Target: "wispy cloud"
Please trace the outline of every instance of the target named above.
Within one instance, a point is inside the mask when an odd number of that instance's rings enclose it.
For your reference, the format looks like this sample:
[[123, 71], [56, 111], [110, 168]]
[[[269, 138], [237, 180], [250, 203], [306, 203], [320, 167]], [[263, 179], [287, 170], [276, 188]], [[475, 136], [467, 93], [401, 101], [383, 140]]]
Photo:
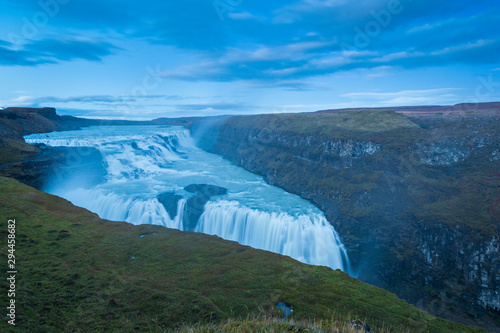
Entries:
[[256, 16], [248, 12], [230, 12], [226, 15], [228, 15], [228, 17], [234, 20], [266, 20], [266, 18]]
[[231, 102], [213, 100], [209, 101], [193, 102], [196, 98], [184, 96], [170, 95], [122, 96], [100, 95], [93, 95], [62, 97], [48, 96], [35, 98], [30, 96], [22, 95], [7, 101], [0, 101], [0, 105], [35, 107], [52, 106], [62, 110], [66, 115], [70, 110], [72, 115], [86, 117], [92, 117], [98, 114], [107, 114], [105, 118], [113, 117], [118, 114], [126, 114], [128, 118], [137, 116], [142, 119], [149, 119], [169, 115], [177, 116], [196, 113], [201, 115], [216, 112], [219, 114], [240, 114], [244, 112], [251, 112], [259, 108], [256, 106], [245, 103]]
[[0, 65], [32, 66], [81, 59], [92, 61], [99, 61], [103, 58], [112, 54], [119, 49], [119, 48], [107, 42], [101, 41], [96, 41], [85, 38], [77, 37], [66, 37], [61, 39], [51, 38], [33, 41], [28, 41], [23, 44], [14, 44], [1, 40], [0, 47]]
[[161, 100], [175, 100], [182, 99], [182, 97], [175, 95], [170, 96], [160, 95], [152, 95], [136, 96], [126, 95], [122, 96], [100, 95], [87, 95], [85, 96], [76, 96], [62, 97], [48, 96], [35, 98], [30, 96], [20, 96], [9, 101], [6, 103], [17, 104], [22, 104], [34, 106], [40, 106], [46, 104], [72, 103], [93, 104], [110, 104], [137, 103], [142, 101]]
[[223, 111], [229, 113], [227, 114], [232, 114], [241, 113], [241, 111], [245, 111], [254, 110], [256, 106], [251, 106], [244, 103], [235, 103], [225, 102], [215, 101], [217, 102], [205, 103], [179, 104], [173, 105], [173, 107], [179, 110], [186, 111], [195, 111], [205, 113], [210, 113], [216, 111]]
[[430, 105], [445, 101], [451, 101], [452, 103], [457, 100], [458, 96], [457, 94], [463, 89], [457, 88], [439, 88], [437, 89], [413, 90], [405, 90], [394, 92], [359, 92], [344, 94], [342, 96], [353, 100], [364, 101], [368, 100], [371, 101], [377, 101], [377, 105], [392, 106], [417, 105]]

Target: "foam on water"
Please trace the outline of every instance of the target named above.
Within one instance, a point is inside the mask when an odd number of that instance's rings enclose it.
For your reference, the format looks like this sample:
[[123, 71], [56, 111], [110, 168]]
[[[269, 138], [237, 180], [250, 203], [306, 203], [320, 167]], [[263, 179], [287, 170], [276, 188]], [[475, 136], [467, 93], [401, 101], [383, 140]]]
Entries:
[[[349, 270], [346, 251], [337, 233], [320, 210], [306, 200], [266, 183], [262, 178], [236, 166], [216, 155], [208, 153], [196, 147], [188, 130], [178, 127], [140, 126], [105, 126], [86, 128], [80, 131], [56, 132], [48, 134], [38, 134], [25, 137], [28, 143], [42, 143], [50, 146], [83, 147], [93, 147], [101, 151], [107, 175], [103, 183], [90, 188], [68, 188], [65, 184], [55, 183], [48, 186], [47, 191], [65, 198], [77, 205], [93, 211], [103, 218], [116, 221], [125, 221], [135, 224], [154, 224], [181, 230], [185, 229], [187, 200], [194, 194], [184, 190], [185, 186], [192, 184], [209, 184], [227, 188], [227, 194], [211, 197], [204, 207], [203, 212], [196, 225], [194, 231], [218, 236], [257, 248], [289, 256], [306, 263]], [[164, 192], [174, 193], [182, 197], [177, 203], [177, 215], [171, 218], [157, 197]], [[76, 173], [73, 177], [83, 177]]]

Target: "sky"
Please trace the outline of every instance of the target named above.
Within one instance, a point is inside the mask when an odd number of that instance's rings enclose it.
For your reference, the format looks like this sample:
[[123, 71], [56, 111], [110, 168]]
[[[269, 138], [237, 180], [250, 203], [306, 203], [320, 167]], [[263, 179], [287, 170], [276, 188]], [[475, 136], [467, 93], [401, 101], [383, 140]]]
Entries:
[[206, 116], [228, 114], [246, 114], [304, 112], [336, 108], [423, 105], [451, 105], [466, 102], [473, 103], [500, 101], [500, 1], [496, 0], [357, 0], [273, 0], [140, 0], [3, 0], [0, 4], [0, 106], [56, 107], [59, 114], [95, 118], [150, 119], [161, 117]]

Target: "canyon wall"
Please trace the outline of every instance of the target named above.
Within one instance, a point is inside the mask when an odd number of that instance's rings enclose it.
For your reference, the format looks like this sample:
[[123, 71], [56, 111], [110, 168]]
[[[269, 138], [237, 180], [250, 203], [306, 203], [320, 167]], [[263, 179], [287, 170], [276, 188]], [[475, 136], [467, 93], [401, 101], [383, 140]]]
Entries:
[[498, 130], [500, 123], [498, 116], [445, 118], [441, 117], [410, 118], [393, 112], [377, 110], [313, 114], [262, 115], [230, 118], [210, 132], [215, 135], [215, 144], [208, 148], [252, 172], [262, 175], [268, 182], [308, 199], [321, 209], [340, 234], [347, 248], [353, 267], [352, 274], [362, 280], [389, 290], [412, 303], [441, 316], [486, 327], [492, 332], [499, 329], [500, 272], [499, 227], [500, 143]]

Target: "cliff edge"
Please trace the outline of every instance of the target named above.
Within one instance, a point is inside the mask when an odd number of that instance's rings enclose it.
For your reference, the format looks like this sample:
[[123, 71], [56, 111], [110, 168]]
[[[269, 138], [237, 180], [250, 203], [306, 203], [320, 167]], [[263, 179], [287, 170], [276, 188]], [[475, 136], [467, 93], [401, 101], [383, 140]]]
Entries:
[[269, 183], [301, 196], [317, 205], [339, 232], [348, 251], [356, 275], [362, 280], [389, 290], [408, 301], [440, 316], [461, 322], [479, 324], [491, 331], [500, 331], [500, 222], [500, 159], [500, 114], [448, 116], [409, 117], [393, 111], [376, 109], [299, 114], [285, 114], [231, 117], [220, 126], [212, 151], [253, 172], [262, 175]]

